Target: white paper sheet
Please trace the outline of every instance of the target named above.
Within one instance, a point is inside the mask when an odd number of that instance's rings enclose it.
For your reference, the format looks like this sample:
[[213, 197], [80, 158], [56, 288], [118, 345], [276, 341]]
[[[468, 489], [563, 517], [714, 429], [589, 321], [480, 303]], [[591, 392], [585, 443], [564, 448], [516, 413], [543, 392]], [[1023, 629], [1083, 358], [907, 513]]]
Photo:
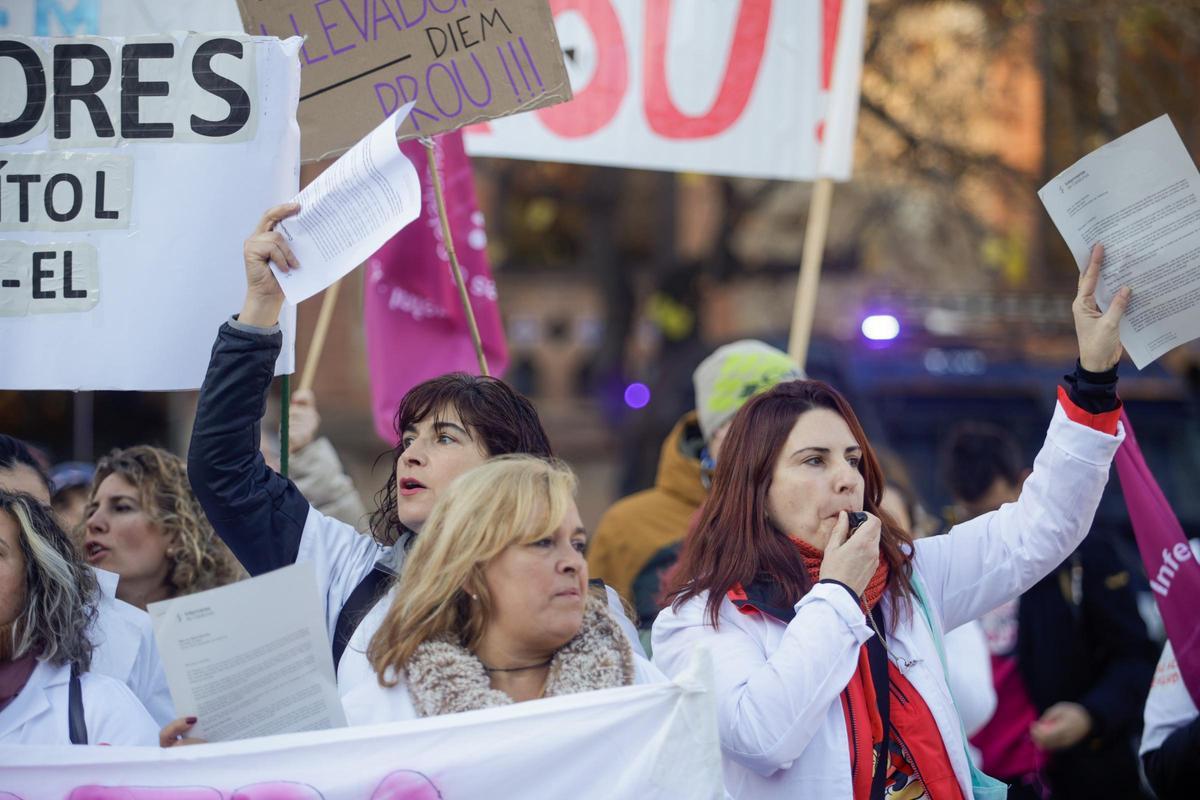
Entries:
[[1096, 297], [1100, 307], [1106, 310], [1113, 296], [1123, 286], [1132, 287], [1131, 301], [1121, 325], [1121, 341], [1139, 370], [1173, 348], [1200, 336], [1200, 213], [1200, 175], [1168, 116], [1164, 115], [1085, 156], [1042, 188], [1038, 194], [1081, 269], [1086, 267], [1093, 244], [1105, 245], [1105, 258]]
[[299, 563], [236, 584], [148, 605], [175, 707], [181, 716], [198, 716], [198, 722], [189, 735], [212, 741], [226, 741], [275, 734], [342, 727], [347, 724], [337, 693], [330, 645], [312, 563]]
[[284, 273], [273, 263], [272, 268], [288, 300], [294, 305], [321, 291], [354, 269], [406, 225], [416, 219], [421, 209], [420, 186], [416, 170], [400, 150], [396, 138], [396, 131], [415, 104], [411, 102], [398, 110], [342, 156], [292, 200], [301, 204], [300, 212], [277, 226], [287, 240], [300, 265], [299, 269]]

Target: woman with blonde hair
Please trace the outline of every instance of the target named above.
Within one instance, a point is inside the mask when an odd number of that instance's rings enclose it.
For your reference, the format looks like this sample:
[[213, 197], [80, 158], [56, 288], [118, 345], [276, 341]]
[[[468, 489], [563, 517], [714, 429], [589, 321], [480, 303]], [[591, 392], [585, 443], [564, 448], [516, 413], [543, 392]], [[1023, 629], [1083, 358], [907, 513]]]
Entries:
[[590, 592], [584, 550], [587, 538], [574, 499], [576, 478], [566, 465], [525, 456], [505, 456], [476, 467], [456, 479], [438, 500], [404, 564], [396, 594], [380, 628], [371, 641], [367, 656], [379, 680], [360, 684], [342, 699], [351, 724], [365, 724], [466, 711], [545, 697], [664, 680], [658, 670], [633, 651], [602, 595]]
[[107, 675], [89, 672], [93, 656], [93, 643], [88, 639], [96, 609], [92, 600], [99, 591], [95, 575], [80, 560], [69, 539], [54, 518], [52, 511], [31, 495], [0, 490], [0, 744], [74, 744], [155, 745], [158, 725], [126, 685]]
[[216, 534], [191, 489], [183, 460], [166, 451], [150, 446], [137, 446], [111, 452], [97, 463], [85, 522], [84, 555], [91, 565], [120, 574], [117, 597], [143, 609], [150, 603], [221, 586], [246, 577], [243, 569]]

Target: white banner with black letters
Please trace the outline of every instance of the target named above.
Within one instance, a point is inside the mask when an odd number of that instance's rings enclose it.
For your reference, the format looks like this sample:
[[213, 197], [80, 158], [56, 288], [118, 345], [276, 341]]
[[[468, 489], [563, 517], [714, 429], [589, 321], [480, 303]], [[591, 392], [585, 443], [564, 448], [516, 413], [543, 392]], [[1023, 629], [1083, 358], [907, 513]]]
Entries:
[[[76, 36], [64, 39], [0, 35], [0, 389], [76, 389], [179, 390], [199, 387], [218, 325], [240, 307], [245, 288], [241, 243], [266, 208], [295, 194], [298, 185], [299, 133], [295, 120], [299, 85], [298, 38], [286, 40], [231, 34], [180, 33], [131, 37]], [[285, 346], [276, 371], [292, 372], [294, 308], [284, 315]]]

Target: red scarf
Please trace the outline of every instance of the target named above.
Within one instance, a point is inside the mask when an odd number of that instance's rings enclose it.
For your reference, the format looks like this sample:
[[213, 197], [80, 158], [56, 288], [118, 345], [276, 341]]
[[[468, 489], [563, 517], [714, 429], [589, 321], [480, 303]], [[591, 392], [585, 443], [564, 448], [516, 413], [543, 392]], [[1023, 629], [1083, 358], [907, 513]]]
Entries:
[[[881, 552], [878, 567], [868, 584], [861, 600], [865, 603], [867, 614], [873, 609], [885, 590], [890, 574], [888, 564]], [[814, 586], [820, 578], [820, 570], [824, 553], [798, 539], [791, 539], [800, 553], [811, 582]]]
[[[891, 788], [895, 797], [928, 798], [932, 800], [964, 800], [936, 722], [925, 702], [889, 659], [888, 673], [891, 686], [889, 701], [890, 729], [886, 749], [890, 764], [885, 785]], [[876, 752], [884, 742], [884, 734], [866, 646], [860, 647], [857, 669], [840, 697], [848, 731], [854, 800], [869, 800]], [[874, 608], [886, 588], [890, 573], [888, 564], [881, 554], [879, 565], [860, 599], [868, 615]], [[815, 584], [818, 580], [824, 552], [793, 539], [802, 556], [811, 581]]]

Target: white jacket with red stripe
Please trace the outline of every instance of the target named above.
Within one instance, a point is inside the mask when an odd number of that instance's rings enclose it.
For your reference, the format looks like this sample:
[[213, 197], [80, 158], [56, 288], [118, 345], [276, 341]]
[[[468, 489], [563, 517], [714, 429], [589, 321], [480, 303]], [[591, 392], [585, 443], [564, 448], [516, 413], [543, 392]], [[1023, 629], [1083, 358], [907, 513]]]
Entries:
[[[807, 798], [849, 799], [853, 797], [847, 727], [839, 697], [857, 667], [860, 647], [874, 633], [850, 594], [838, 584], [818, 584], [795, 605], [795, 617], [788, 625], [764, 614], [739, 612], [728, 599], [721, 603], [717, 629], [708, 624], [705, 595], [661, 612], [652, 629], [653, 662], [670, 677], [684, 669], [695, 647], [707, 648], [712, 655], [726, 789], [733, 797], [759, 800]], [[917, 541], [913, 566], [927, 591], [933, 623], [948, 631], [1021, 594], [1065, 559], [1089, 531], [1123, 430], [1114, 437], [1072, 421], [1057, 405], [1046, 439], [1018, 501], [955, 527], [950, 534]], [[938, 725], [965, 798], [972, 798], [970, 772], [959, 722], [931, 631], [917, 609], [886, 635], [894, 663], [923, 697]], [[893, 597], [882, 599], [888, 620]]]

